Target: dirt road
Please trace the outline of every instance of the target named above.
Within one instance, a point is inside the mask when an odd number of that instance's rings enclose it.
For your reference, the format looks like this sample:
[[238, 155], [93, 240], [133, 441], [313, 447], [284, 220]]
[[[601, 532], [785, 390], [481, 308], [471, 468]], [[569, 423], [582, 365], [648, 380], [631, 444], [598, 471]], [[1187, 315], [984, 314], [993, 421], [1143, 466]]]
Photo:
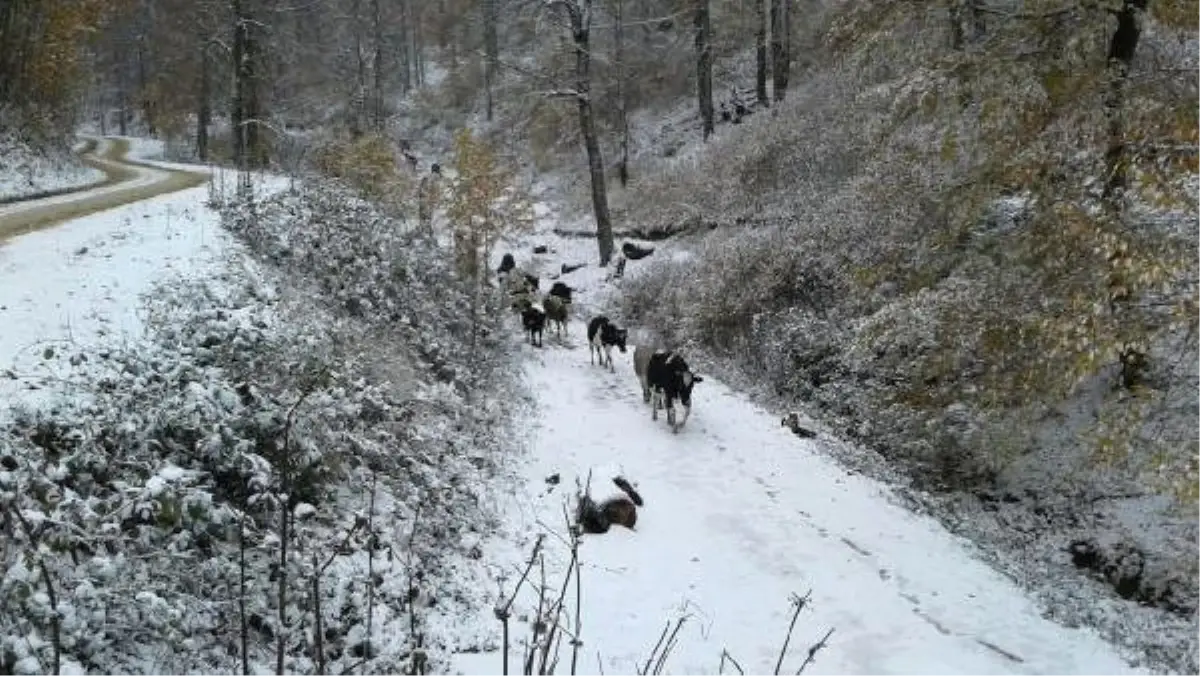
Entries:
[[107, 178], [100, 184], [62, 194], [32, 200], [0, 205], [0, 241], [65, 221], [159, 195], [200, 185], [208, 178], [207, 174], [166, 169], [128, 159], [129, 141], [121, 139], [104, 139], [99, 142], [99, 153], [86, 157], [85, 162], [104, 172]]

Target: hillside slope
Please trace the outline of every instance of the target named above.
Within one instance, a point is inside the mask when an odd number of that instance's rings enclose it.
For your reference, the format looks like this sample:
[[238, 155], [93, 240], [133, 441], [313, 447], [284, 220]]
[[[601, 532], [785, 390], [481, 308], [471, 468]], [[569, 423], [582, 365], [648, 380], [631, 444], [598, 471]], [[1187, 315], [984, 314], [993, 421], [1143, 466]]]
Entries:
[[[876, 459], [850, 454], [846, 461], [887, 474], [899, 468], [914, 497], [955, 529], [985, 544], [999, 565], [1043, 593], [1051, 614], [1070, 622], [1094, 623], [1112, 639], [1137, 646], [1155, 663], [1190, 672], [1196, 667], [1197, 536], [1196, 165], [1196, 82], [1163, 72], [1195, 72], [1195, 27], [1157, 14], [1136, 17], [1142, 28], [1137, 54], [1120, 82], [1105, 54], [1117, 24], [1109, 15], [1073, 5], [1052, 20], [1020, 14], [986, 17], [986, 32], [964, 37], [941, 3], [842, 3], [820, 34], [826, 56], [800, 76], [783, 104], [738, 126], [723, 127], [704, 148], [681, 146], [679, 131], [659, 129], [658, 158], [616, 201], [621, 220], [646, 235], [675, 237], [669, 245], [692, 255], [643, 267], [618, 301], [622, 317], [707, 357], [711, 365], [781, 408], [798, 405], [830, 431], [875, 450]], [[1096, 603], [1079, 601], [1078, 588], [1093, 587], [1107, 585]]]

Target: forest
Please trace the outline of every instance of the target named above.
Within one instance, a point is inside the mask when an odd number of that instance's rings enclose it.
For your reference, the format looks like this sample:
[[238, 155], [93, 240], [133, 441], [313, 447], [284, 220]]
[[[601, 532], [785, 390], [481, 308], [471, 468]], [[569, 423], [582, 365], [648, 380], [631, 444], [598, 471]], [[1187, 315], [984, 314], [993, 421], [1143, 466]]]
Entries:
[[[768, 411], [802, 410], [816, 428], [842, 442], [827, 450], [844, 469], [894, 485], [906, 504], [983, 548], [981, 556], [1038, 598], [1056, 623], [1090, 627], [1155, 670], [1196, 670], [1200, 475], [1198, 258], [1200, 4], [1188, 0], [0, 0], [0, 156], [42, 155], [70, 165], [77, 134], [159, 139], [165, 161], [284, 177], [304, 187], [268, 199], [212, 198], [226, 231], [275, 272], [230, 282], [236, 292], [181, 291], [192, 314], [159, 307], [155, 358], [113, 353], [112, 375], [84, 377], [100, 399], [13, 417], [0, 433], [0, 556], [7, 572], [0, 590], [22, 610], [0, 617], [0, 673], [126, 670], [354, 673], [447, 671], [458, 646], [418, 618], [417, 595], [447, 596], [463, 614], [485, 606], [486, 573], [448, 562], [480, 558], [477, 540], [498, 516], [484, 507], [522, 441], [520, 363], [488, 275], [500, 253], [533, 241], [586, 251], [589, 267], [610, 270], [626, 241], [661, 250], [593, 308], [672, 347]], [[440, 218], [453, 245], [451, 257], [418, 234]], [[146, 651], [119, 645], [111, 624], [145, 638]], [[125, 601], [148, 580], [163, 585], [139, 606]], [[424, 495], [454, 477], [472, 490]], [[371, 636], [402, 636], [376, 654]], [[72, 614], [61, 612], [64, 588], [75, 588]], [[323, 306], [309, 311], [296, 298], [311, 293]], [[558, 220], [538, 230], [545, 209]]]

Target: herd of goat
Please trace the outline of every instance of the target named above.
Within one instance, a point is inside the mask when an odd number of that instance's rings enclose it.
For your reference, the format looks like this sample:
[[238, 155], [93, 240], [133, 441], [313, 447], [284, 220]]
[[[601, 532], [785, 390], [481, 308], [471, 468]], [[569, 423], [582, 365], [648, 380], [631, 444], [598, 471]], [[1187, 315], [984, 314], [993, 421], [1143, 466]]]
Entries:
[[[644, 402], [651, 404], [652, 420], [657, 421], [659, 409], [665, 410], [668, 424], [676, 434], [683, 426], [690, 415], [692, 390], [703, 378], [693, 373], [679, 352], [639, 345], [633, 351], [634, 369], [641, 385]], [[506, 254], [498, 270], [501, 283], [510, 296], [512, 310], [519, 314], [529, 343], [540, 348], [547, 323], [561, 337], [567, 334], [573, 289], [562, 281], [554, 282], [548, 292], [539, 298], [540, 279], [517, 268], [511, 254]], [[611, 352], [615, 346], [621, 353], [627, 353], [628, 330], [619, 327], [606, 317], [600, 314], [588, 321], [587, 334], [590, 361], [615, 371]], [[676, 415], [676, 401], [682, 408], [682, 417]]]
[[[659, 409], [665, 409], [668, 423], [673, 433], [678, 433], [690, 416], [692, 388], [704, 378], [694, 374], [679, 352], [638, 345], [633, 349], [633, 365], [642, 389], [643, 401], [650, 404], [652, 420], [657, 421]], [[530, 345], [540, 348], [547, 323], [562, 337], [567, 334], [573, 289], [564, 282], [555, 281], [545, 295], [539, 298], [540, 279], [518, 268], [511, 254], [506, 254], [498, 270], [501, 286], [510, 294], [512, 310], [518, 314]], [[599, 501], [593, 500], [588, 492], [581, 495], [576, 508], [576, 521], [583, 533], [605, 534], [613, 524], [633, 529], [644, 501], [632, 484], [620, 475], [611, 479], [623, 494]], [[619, 327], [602, 314], [588, 321], [587, 330], [590, 362], [614, 371], [612, 350], [615, 346], [622, 354], [627, 352], [628, 330]], [[625, 259], [636, 260], [649, 255], [654, 250], [637, 248], [626, 242], [613, 275], [623, 274]], [[802, 425], [799, 415], [793, 412], [783, 418], [782, 425], [801, 438], [812, 438], [817, 434]], [[562, 273], [566, 274], [582, 266], [562, 266]], [[682, 416], [677, 418], [675, 406], [677, 400], [682, 409]]]

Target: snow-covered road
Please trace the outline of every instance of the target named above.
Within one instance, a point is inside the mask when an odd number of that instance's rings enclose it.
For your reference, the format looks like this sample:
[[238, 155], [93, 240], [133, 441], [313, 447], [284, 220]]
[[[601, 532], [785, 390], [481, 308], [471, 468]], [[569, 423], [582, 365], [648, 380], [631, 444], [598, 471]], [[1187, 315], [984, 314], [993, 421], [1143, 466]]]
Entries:
[[159, 145], [130, 137], [94, 137], [98, 149], [91, 158], [92, 162], [103, 169], [107, 176], [106, 182], [94, 187], [40, 198], [0, 205], [0, 238], [25, 233], [74, 218], [79, 218], [102, 209], [107, 209], [200, 184], [207, 170], [203, 167], [149, 163], [141, 159]]
[[[574, 494], [576, 478], [612, 490], [608, 479], [618, 472], [635, 482], [645, 501], [634, 532], [616, 526], [606, 535], [586, 536], [582, 549], [581, 673], [633, 673], [642, 668], [667, 622], [689, 615], [665, 667], [665, 673], [717, 673], [724, 649], [749, 673], [774, 673], [791, 615], [790, 595], [812, 591], [811, 605], [801, 613], [780, 673], [795, 673], [811, 646], [831, 629], [836, 630], [807, 673], [1129, 673], [1135, 670], [1092, 630], [1066, 628], [1043, 618], [1036, 604], [1016, 585], [974, 556], [970, 543], [947, 532], [938, 522], [905, 509], [881, 483], [848, 473], [819, 451], [820, 440], [802, 440], [780, 425], [780, 421], [709, 375], [695, 388], [692, 418], [678, 435], [671, 434], [663, 419], [653, 423], [632, 367], [632, 353], [615, 353], [616, 373], [589, 364], [584, 310], [565, 340], [547, 337], [544, 350], [525, 345], [527, 377], [536, 397], [522, 479], [528, 489], [505, 506], [509, 538], [522, 543], [525, 551], [510, 551], [503, 570], [510, 590], [536, 533], [546, 533], [552, 590], [567, 567], [563, 508]], [[583, 307], [604, 287], [600, 271], [589, 269], [570, 276]], [[461, 655], [457, 667], [468, 673], [500, 673], [499, 654]], [[594, 243], [557, 242], [551, 250], [578, 249], [534, 270], [549, 272], [561, 261], [586, 260]], [[513, 613], [531, 615], [538, 602], [536, 592], [526, 586]], [[529, 635], [527, 624], [514, 628], [513, 662], [520, 665], [521, 640]], [[557, 487], [545, 482], [554, 473], [562, 478]], [[564, 641], [562, 661], [569, 661], [569, 642]]]

